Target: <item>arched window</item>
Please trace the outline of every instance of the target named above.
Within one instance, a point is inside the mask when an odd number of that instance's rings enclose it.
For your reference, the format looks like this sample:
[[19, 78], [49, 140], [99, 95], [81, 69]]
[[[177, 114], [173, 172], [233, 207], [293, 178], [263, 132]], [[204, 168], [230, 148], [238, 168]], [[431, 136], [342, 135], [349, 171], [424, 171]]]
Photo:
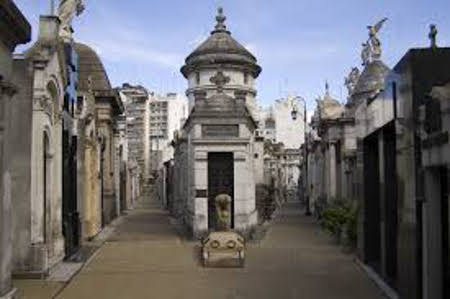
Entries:
[[58, 93], [59, 95], [58, 90], [56, 84], [52, 81], [50, 81], [47, 85], [47, 91], [49, 96], [51, 100], [51, 109], [50, 113], [51, 115], [52, 121], [54, 121], [56, 116], [55, 115], [58, 110], [59, 110]]

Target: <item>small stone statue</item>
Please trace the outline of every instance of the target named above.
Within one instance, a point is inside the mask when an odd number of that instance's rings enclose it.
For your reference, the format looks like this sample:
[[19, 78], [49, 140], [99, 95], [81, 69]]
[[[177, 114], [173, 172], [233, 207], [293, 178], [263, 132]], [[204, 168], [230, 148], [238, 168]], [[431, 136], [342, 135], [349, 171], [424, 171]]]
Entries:
[[345, 86], [347, 87], [349, 96], [351, 96], [353, 93], [357, 82], [360, 76], [360, 72], [358, 68], [357, 67], [353, 67], [350, 72], [348, 76], [345, 79]]
[[220, 194], [215, 197], [216, 219], [216, 230], [221, 231], [226, 231], [231, 229], [231, 213], [230, 208], [232, 199], [229, 195], [225, 194]]
[[73, 31], [71, 26], [73, 18], [80, 15], [84, 11], [85, 7], [84, 4], [84, 0], [61, 0], [58, 11], [58, 16], [61, 22], [60, 36], [68, 39], [72, 39], [72, 33]]
[[436, 35], [437, 37], [438, 31], [436, 25], [432, 24], [430, 26], [430, 31], [428, 37], [429, 35], [430, 43], [430, 47], [434, 49], [437, 48]]

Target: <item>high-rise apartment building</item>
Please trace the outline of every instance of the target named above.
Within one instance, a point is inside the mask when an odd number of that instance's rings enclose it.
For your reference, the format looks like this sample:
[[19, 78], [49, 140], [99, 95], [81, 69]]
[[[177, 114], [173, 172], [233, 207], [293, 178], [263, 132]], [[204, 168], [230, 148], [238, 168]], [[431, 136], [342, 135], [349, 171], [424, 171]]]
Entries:
[[180, 129], [186, 118], [187, 109], [186, 100], [182, 95], [174, 93], [169, 93], [165, 95], [152, 95], [150, 98], [149, 127], [151, 150], [151, 167], [152, 171], [158, 170], [164, 162], [173, 158], [173, 148], [170, 143], [176, 130]]

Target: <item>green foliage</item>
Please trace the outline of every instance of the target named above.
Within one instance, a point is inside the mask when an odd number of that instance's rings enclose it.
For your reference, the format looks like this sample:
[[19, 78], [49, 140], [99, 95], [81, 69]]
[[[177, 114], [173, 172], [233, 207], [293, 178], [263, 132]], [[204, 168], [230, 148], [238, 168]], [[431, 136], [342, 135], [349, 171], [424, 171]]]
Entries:
[[353, 247], [356, 246], [357, 232], [357, 209], [355, 205], [349, 200], [338, 199], [336, 200], [332, 200], [328, 207], [323, 210], [321, 220], [321, 224], [322, 228], [331, 234], [340, 238], [344, 236], [346, 240], [350, 243], [349, 245]]

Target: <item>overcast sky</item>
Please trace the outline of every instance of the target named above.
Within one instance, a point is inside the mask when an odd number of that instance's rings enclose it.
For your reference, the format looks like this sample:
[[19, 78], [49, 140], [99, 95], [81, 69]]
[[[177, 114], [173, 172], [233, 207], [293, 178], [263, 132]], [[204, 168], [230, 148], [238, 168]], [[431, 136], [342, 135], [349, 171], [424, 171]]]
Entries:
[[[267, 105], [281, 97], [298, 94], [306, 98], [311, 110], [317, 96], [323, 93], [325, 81], [329, 81], [332, 94], [341, 101], [345, 101], [346, 91], [343, 82], [351, 67], [361, 65], [360, 55], [361, 43], [367, 40], [367, 26], [375, 23], [384, 17], [390, 18], [379, 35], [383, 45], [383, 61], [391, 68], [410, 47], [425, 47], [429, 45], [428, 35], [429, 24], [434, 23], [438, 26], [438, 45], [450, 47], [450, 0], [276, 0], [196, 0], [192, 1], [180, 0], [85, 0], [86, 10], [74, 23], [75, 40], [91, 45], [100, 55], [114, 87], [125, 82], [141, 84], [158, 93], [173, 92], [184, 92], [187, 84], [179, 71], [186, 56], [203, 40], [208, 36], [215, 23], [214, 17], [218, 6], [223, 6], [227, 17], [227, 25], [233, 36], [256, 55], [263, 70], [258, 80], [258, 98], [260, 103]], [[34, 39], [37, 33], [39, 15], [48, 13], [50, 0], [14, 0], [32, 25]], [[24, 47], [20, 47], [17, 51], [23, 51]]]

